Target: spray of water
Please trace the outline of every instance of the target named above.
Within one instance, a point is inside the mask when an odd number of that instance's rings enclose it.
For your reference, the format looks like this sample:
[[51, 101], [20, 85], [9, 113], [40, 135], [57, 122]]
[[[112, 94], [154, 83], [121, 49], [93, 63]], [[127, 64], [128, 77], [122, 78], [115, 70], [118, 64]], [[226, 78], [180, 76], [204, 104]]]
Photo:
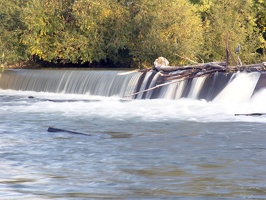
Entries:
[[[195, 121], [200, 122], [247, 121], [266, 122], [266, 117], [238, 116], [234, 114], [257, 113], [266, 113], [266, 90], [261, 90], [254, 95], [253, 92], [260, 76], [260, 73], [237, 73], [224, 88], [212, 101], [200, 100], [197, 99], [207, 77], [195, 78], [188, 86], [187, 82], [180, 82], [161, 88], [160, 92], [157, 99], [149, 99], [141, 100], [142, 97], [150, 98], [153, 94], [149, 93], [139, 95], [137, 99], [124, 99], [122, 95], [134, 92], [136, 86], [139, 82], [141, 73], [134, 73], [124, 76], [117, 76], [117, 71], [109, 73], [98, 71], [91, 72], [75, 71], [59, 71], [53, 74], [53, 71], [46, 71], [42, 73], [42, 78], [36, 71], [23, 72], [12, 72], [10, 77], [8, 76], [0, 79], [5, 89], [0, 90], [0, 97], [7, 98], [11, 98], [10, 103], [3, 102], [0, 108], [2, 113], [15, 112], [33, 113], [38, 112], [52, 113], [57, 112], [67, 116], [85, 116], [107, 118], [122, 120], [167, 121]], [[152, 77], [152, 73], [147, 73], [140, 87], [142, 89], [153, 86], [158, 76]], [[186, 90], [187, 94], [186, 98], [182, 98], [182, 93]], [[29, 98], [30, 95], [35, 98]]]
[[[234, 121], [257, 122], [266, 123], [266, 117], [239, 116], [235, 116], [236, 113], [248, 113], [259, 112], [266, 113], [266, 108], [265, 104], [261, 99], [266, 98], [266, 90], [261, 91], [248, 102], [208, 102], [204, 100], [198, 100], [186, 98], [182, 98], [178, 100], [157, 99], [151, 100], [131, 100], [121, 101], [121, 98], [113, 97], [89, 96], [85, 95], [31, 92], [7, 90], [0, 91], [0, 96], [7, 96], [13, 100], [13, 102], [2, 104], [0, 108], [2, 116], [11, 112], [15, 112], [28, 114], [31, 113], [57, 113], [66, 117], [82, 117], [114, 119], [130, 122], [132, 120], [167, 122], [189, 121], [206, 123], [211, 122], [230, 122]], [[33, 99], [27, 98], [34, 95]]]

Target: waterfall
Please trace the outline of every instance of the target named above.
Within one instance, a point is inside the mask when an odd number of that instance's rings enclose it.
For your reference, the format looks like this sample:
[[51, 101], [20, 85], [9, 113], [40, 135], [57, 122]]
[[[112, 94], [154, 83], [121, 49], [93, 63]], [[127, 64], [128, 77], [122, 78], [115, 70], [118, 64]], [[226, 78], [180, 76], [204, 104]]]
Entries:
[[257, 83], [260, 76], [260, 73], [256, 72], [250, 73], [244, 73], [246, 72], [239, 73], [239, 72], [235, 74], [233, 78], [227, 86], [215, 97], [213, 101], [217, 102], [221, 102], [236, 103], [244, 101], [249, 101], [252, 96], [252, 95]]
[[[36, 70], [22, 69], [20, 70], [7, 70], [2, 73], [0, 77], [0, 89], [4, 90], [6, 89], [28, 91], [45, 92], [71, 94], [79, 94], [101, 96], [109, 97], [114, 96], [121, 98], [146, 99], [178, 99], [182, 98], [201, 99], [218, 102], [224, 101], [229, 102], [247, 101], [258, 91], [266, 87], [266, 75], [258, 72], [252, 72], [248, 73], [242, 72], [227, 74], [221, 72], [186, 80], [169, 82], [158, 73], [150, 71], [146, 72], [121, 73], [121, 71], [115, 70]], [[159, 88], [155, 86], [168, 82], [170, 83]], [[152, 91], [146, 89], [155, 87]]]
[[84, 70], [6, 70], [2, 75], [0, 79], [0, 89], [6, 89], [41, 92], [63, 93], [70, 94], [81, 94], [101, 96], [115, 96], [122, 97], [128, 94], [134, 93], [139, 77], [142, 73], [134, 73], [124, 76], [120, 76], [117, 74], [121, 71]]

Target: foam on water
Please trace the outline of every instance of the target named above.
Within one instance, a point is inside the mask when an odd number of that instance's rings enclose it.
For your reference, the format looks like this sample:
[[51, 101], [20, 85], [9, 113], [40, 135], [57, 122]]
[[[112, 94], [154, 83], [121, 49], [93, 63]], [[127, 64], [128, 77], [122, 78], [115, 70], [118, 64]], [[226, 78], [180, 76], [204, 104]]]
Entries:
[[[70, 199], [83, 197], [87, 199], [96, 198], [127, 199], [131, 197], [135, 199], [143, 198], [147, 199], [184, 197], [186, 199], [205, 198], [250, 198], [265, 199], [264, 185], [265, 175], [265, 139], [264, 128], [266, 120], [264, 116], [258, 117], [234, 116], [235, 113], [266, 112], [263, 100], [266, 96], [266, 90], [262, 90], [258, 93], [248, 102], [233, 103], [223, 102], [208, 102], [204, 100], [183, 99], [175, 100], [164, 99], [146, 100], [122, 100], [117, 97], [105, 97], [82, 95], [35, 92], [4, 90], [0, 91], [0, 115], [1, 167], [2, 171], [0, 182], [1, 197], [8, 199], [29, 199], [33, 194], [32, 199], [50, 199], [57, 198]], [[61, 132], [55, 133], [47, 132], [47, 127], [53, 127], [76, 131], [92, 135], [88, 137]]]
[[[236, 102], [208, 102], [204, 100], [184, 99], [184, 98], [177, 100], [158, 99], [150, 100], [128, 100], [123, 101], [116, 97], [105, 97], [81, 95], [69, 94], [63, 94], [31, 92], [6, 90], [2, 90], [0, 93], [1, 96], [7, 96], [12, 97], [17, 100], [12, 102], [3, 104], [0, 106], [1, 115], [7, 114], [10, 112], [41, 113], [39, 112], [50, 113], [58, 112], [66, 116], [86, 116], [99, 117], [108, 119], [109, 118], [128, 121], [132, 120], [153, 121], [168, 121], [172, 122], [181, 121], [193, 121], [205, 123], [212, 122], [230, 122], [234, 121], [255, 122], [259, 122], [266, 123], [266, 116], [255, 117], [249, 116], [236, 116], [233, 114], [256, 113], [266, 113], [266, 106], [264, 100], [266, 97], [266, 90], [263, 90], [256, 94], [250, 101]], [[28, 96], [34, 96], [34, 99], [29, 99]]]

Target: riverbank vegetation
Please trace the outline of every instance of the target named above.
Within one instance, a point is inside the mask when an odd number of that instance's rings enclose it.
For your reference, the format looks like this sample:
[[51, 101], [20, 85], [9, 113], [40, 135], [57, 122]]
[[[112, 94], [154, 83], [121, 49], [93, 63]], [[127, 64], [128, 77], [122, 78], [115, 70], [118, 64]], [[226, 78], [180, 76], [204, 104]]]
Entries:
[[52, 66], [59, 64], [63, 66], [76, 64], [76, 66], [95, 66], [130, 67], [151, 66], [156, 57], [165, 56], [171, 64], [182, 65], [194, 62], [200, 63], [214, 61], [225, 61], [225, 45], [226, 33], [229, 32], [229, 47], [232, 53], [239, 43], [241, 47], [240, 55], [243, 63], [247, 64], [265, 61], [266, 47], [266, 0], [241, 0], [235, 1], [225, 0], [111, 0], [21, 0], [0, 0], [0, 52], [1, 64], [20, 63], [40, 63]]

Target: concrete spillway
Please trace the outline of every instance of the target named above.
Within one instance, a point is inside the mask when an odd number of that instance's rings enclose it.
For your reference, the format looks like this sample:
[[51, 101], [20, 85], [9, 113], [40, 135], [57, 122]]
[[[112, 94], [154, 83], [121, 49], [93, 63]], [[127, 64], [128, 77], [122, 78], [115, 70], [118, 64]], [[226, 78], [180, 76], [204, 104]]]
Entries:
[[[249, 99], [257, 92], [266, 87], [266, 75], [262, 72], [240, 72], [229, 74], [219, 72], [181, 81], [170, 82], [167, 85], [144, 92], [141, 91], [151, 88], [166, 82], [159, 73], [153, 72], [136, 72], [121, 75], [121, 71], [113, 70], [29, 70], [24, 69], [20, 70], [7, 70], [2, 73], [0, 77], [0, 89], [6, 89], [28, 91], [74, 94], [80, 94], [89, 95], [126, 97], [132, 99], [178, 99], [182, 98], [203, 99], [210, 101], [217, 101], [243, 99]], [[139, 94], [131, 95], [139, 91]]]

